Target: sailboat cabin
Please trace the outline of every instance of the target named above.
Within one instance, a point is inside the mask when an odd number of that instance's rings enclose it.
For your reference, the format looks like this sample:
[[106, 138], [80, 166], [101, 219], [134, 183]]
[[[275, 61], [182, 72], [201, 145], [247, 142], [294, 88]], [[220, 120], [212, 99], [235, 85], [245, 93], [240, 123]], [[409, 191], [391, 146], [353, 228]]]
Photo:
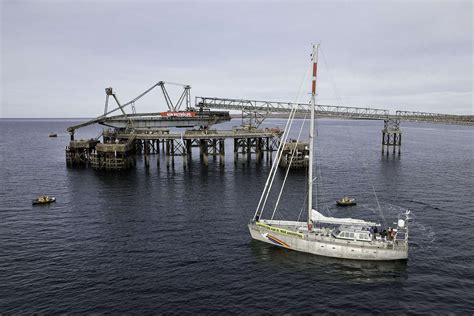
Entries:
[[334, 238], [350, 240], [365, 241], [371, 241], [372, 237], [369, 229], [364, 227], [358, 226], [353, 226], [341, 225], [339, 228], [333, 231], [333, 236]]

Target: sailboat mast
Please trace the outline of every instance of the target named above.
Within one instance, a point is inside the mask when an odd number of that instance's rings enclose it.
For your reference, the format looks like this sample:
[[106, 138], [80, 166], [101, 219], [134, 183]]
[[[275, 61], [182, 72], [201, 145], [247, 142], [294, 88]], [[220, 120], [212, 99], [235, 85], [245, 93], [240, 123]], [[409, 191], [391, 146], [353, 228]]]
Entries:
[[309, 138], [309, 155], [308, 178], [308, 227], [311, 228], [311, 217], [313, 205], [313, 201], [312, 197], [313, 191], [313, 162], [314, 140], [314, 131], [315, 109], [316, 83], [317, 75], [317, 70], [318, 52], [319, 44], [313, 45], [312, 58], [312, 67], [313, 65], [312, 78], [311, 101], [310, 105], [311, 111], [310, 129]]

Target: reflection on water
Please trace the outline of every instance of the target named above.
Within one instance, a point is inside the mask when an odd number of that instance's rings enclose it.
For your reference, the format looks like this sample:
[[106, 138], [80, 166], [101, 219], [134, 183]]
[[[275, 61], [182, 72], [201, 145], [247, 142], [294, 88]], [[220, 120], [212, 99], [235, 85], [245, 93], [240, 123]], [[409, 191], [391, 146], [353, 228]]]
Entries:
[[253, 240], [250, 243], [252, 253], [258, 262], [268, 268], [275, 268], [280, 269], [282, 265], [287, 269], [291, 269], [295, 272], [310, 273], [322, 273], [337, 276], [346, 281], [365, 282], [372, 282], [403, 281], [407, 276], [407, 260], [387, 261], [368, 261], [350, 260], [320, 256], [291, 250], [257, 241]]

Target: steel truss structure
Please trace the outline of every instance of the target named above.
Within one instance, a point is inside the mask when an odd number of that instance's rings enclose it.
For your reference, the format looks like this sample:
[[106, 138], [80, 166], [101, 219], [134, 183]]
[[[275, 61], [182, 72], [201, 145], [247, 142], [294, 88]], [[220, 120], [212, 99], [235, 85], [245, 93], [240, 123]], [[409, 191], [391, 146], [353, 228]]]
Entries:
[[[258, 127], [264, 120], [269, 115], [273, 113], [289, 113], [295, 104], [288, 102], [281, 102], [263, 101], [239, 99], [230, 99], [210, 97], [196, 97], [195, 102], [196, 106], [214, 109], [237, 110], [242, 112], [242, 117], [245, 122], [252, 126]], [[316, 110], [316, 114], [320, 116], [335, 117], [357, 119], [386, 119], [389, 115], [389, 111], [383, 109], [342, 106], [324, 105], [317, 105]], [[297, 112], [304, 114], [309, 113], [309, 103], [296, 103]]]
[[426, 112], [406, 111], [396, 111], [396, 116], [399, 120], [410, 121], [420, 121], [435, 122], [457, 124], [474, 124], [474, 116], [470, 115], [456, 115], [433, 113]]
[[[320, 117], [332, 117], [346, 119], [359, 119], [382, 120], [392, 119], [403, 121], [424, 121], [441, 123], [460, 124], [474, 124], [474, 116], [453, 115], [423, 112], [405, 111], [396, 111], [396, 115], [391, 115], [388, 110], [378, 108], [328, 105], [316, 105], [316, 115]], [[221, 109], [242, 111], [242, 118], [245, 124], [253, 126], [259, 126], [269, 114], [288, 113], [293, 108], [294, 104], [290, 102], [280, 102], [237, 99], [210, 97], [195, 97], [195, 105], [212, 109]], [[309, 113], [309, 103], [296, 103], [297, 112], [304, 114]]]

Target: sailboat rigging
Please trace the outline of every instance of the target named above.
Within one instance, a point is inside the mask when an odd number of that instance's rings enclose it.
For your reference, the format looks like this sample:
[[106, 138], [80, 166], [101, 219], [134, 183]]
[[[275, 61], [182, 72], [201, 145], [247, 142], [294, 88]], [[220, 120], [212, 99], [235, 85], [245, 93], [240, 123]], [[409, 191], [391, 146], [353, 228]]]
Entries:
[[[318, 54], [319, 44], [313, 46], [311, 57], [312, 66], [309, 141], [309, 162], [307, 172], [307, 221], [274, 220], [275, 209], [270, 219], [263, 219], [262, 214], [268, 199], [270, 191], [274, 181], [278, 164], [282, 157], [283, 145], [287, 141], [289, 133], [296, 111], [296, 105], [292, 108], [278, 149], [263, 191], [253, 217], [248, 225], [252, 239], [294, 250], [324, 256], [348, 259], [365, 260], [403, 260], [408, 258], [408, 223], [410, 210], [400, 214], [395, 228], [387, 230], [382, 228], [380, 224], [360, 219], [327, 217], [313, 208], [313, 183], [315, 179], [313, 175], [314, 141], [317, 72], [318, 68]], [[285, 183], [288, 172], [285, 176]], [[279, 196], [276, 204], [278, 205]]]

